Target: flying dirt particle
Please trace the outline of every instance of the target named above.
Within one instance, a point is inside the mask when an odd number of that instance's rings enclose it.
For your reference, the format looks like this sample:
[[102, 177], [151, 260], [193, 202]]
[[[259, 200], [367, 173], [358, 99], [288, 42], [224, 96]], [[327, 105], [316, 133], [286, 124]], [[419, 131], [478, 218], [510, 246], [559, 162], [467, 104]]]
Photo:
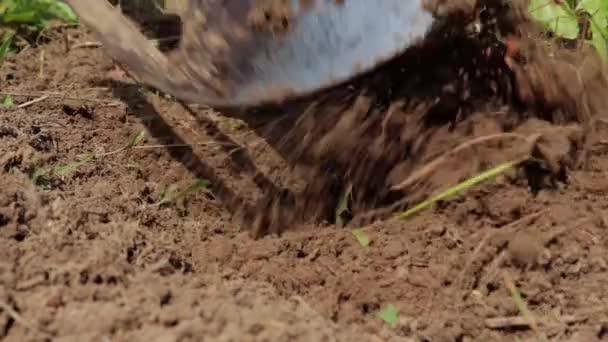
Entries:
[[250, 27], [255, 30], [262, 32], [266, 31], [275, 34], [282, 34], [287, 32], [291, 26], [291, 22], [294, 15], [290, 1], [286, 0], [267, 0], [265, 1], [259, 1], [250, 11], [248, 15], [248, 22]]
[[306, 10], [312, 8], [314, 5], [315, 0], [300, 0], [300, 7]]
[[202, 37], [204, 37], [204, 41], [207, 47], [213, 51], [228, 51], [229, 49], [229, 45], [228, 43], [221, 33], [213, 32], [208, 32], [207, 34]]

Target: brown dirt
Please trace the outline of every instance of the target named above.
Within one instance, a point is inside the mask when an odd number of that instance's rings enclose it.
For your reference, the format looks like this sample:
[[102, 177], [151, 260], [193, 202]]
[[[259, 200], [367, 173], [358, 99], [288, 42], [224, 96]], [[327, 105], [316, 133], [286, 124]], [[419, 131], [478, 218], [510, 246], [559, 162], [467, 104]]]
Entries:
[[289, 30], [291, 22], [293, 18], [293, 10], [290, 1], [282, 0], [265, 0], [259, 1], [250, 10], [248, 14], [248, 21], [251, 28], [257, 31], [267, 31], [276, 34], [280, 34]]
[[[521, 18], [489, 3], [500, 19], [492, 24], [485, 11], [483, 29], [472, 37], [463, 29], [438, 30], [436, 38], [375, 73], [309, 101], [247, 113], [220, 113], [207, 109], [187, 110], [173, 100], [135, 86], [99, 48], [66, 49], [63, 38], [10, 57], [0, 71], [1, 92], [12, 93], [17, 105], [49, 95], [22, 108], [0, 109], [0, 336], [7, 341], [491, 341], [533, 340], [537, 334], [520, 323], [516, 305], [509, 292], [509, 278], [517, 286], [544, 333], [554, 341], [600, 341], [608, 338], [608, 252], [608, 201], [608, 150], [606, 142], [607, 74], [592, 53], [557, 50], [551, 58], [543, 45], [522, 40], [513, 23]], [[495, 164], [531, 153], [537, 160], [423, 212], [407, 221], [389, 218], [390, 214]], [[362, 227], [372, 241], [368, 247], [360, 247], [349, 230], [334, 226], [334, 208], [349, 185], [352, 189], [349, 214], [344, 217], [351, 226]], [[199, 191], [176, 203], [158, 206], [165, 193], [187, 188], [197, 177], [210, 181], [210, 192]], [[82, 155], [117, 151], [142, 129], [147, 133], [141, 148], [115, 153], [76, 166]], [[392, 303], [401, 315], [394, 329], [375, 318], [376, 311]], [[92, 40], [87, 32], [63, 27], [48, 33], [60, 37], [66, 33], [73, 44]], [[496, 31], [510, 40], [497, 40]]]

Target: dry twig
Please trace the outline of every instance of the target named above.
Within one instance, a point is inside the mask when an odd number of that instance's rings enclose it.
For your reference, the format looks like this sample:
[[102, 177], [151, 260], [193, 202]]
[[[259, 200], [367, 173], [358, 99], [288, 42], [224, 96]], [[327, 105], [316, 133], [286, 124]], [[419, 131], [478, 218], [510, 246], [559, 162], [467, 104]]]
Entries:
[[37, 332], [45, 336], [46, 337], [51, 338], [54, 336], [50, 333], [45, 331], [41, 328], [30, 322], [21, 316], [18, 312], [5, 302], [0, 301], [0, 309], [1, 309], [16, 322], [27, 328]]
[[121, 104], [120, 102], [114, 100], [104, 99], [97, 99], [87, 98], [72, 96], [66, 96], [65, 93], [46, 92], [28, 93], [10, 92], [6, 92], [0, 91], [0, 95], [6, 95], [14, 97], [28, 97], [39, 98], [45, 96], [48, 98], [57, 98], [65, 100], [69, 100], [87, 102], [92, 102], [102, 104], [108, 106], [117, 106]]
[[35, 99], [28, 101], [17, 106], [17, 108], [25, 108], [36, 103], [43, 101], [49, 97], [48, 93], [47, 95], [43, 95]]
[[[531, 328], [531, 323], [526, 317], [518, 316], [508, 316], [506, 317], [499, 317], [486, 319], [484, 323], [488, 328], [493, 329], [520, 328]], [[579, 322], [585, 319], [584, 317], [578, 317], [569, 315], [567, 316], [560, 316], [560, 323], [570, 324], [574, 323]], [[544, 326], [548, 325], [548, 319], [540, 319], [536, 322]]]
[[102, 46], [103, 45], [99, 42], [80, 42], [82, 43], [77, 43], [71, 46], [70, 49], [91, 48], [98, 48]]

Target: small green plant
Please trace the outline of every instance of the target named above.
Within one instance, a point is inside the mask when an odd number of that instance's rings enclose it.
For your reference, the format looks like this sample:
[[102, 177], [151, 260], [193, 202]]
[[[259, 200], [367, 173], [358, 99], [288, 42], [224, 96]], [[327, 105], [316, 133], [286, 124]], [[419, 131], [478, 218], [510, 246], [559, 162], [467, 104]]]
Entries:
[[186, 189], [172, 193], [165, 191], [161, 194], [161, 198], [157, 205], [161, 206], [161, 207], [185, 198], [190, 195], [199, 191], [208, 189], [209, 183], [206, 179], [197, 179], [194, 183], [187, 187]]
[[0, 46], [0, 65], [2, 62], [3, 58], [13, 46], [15, 42], [15, 36], [21, 38], [35, 35], [46, 27], [52, 21], [75, 24], [79, 22], [78, 18], [67, 4], [58, 0], [0, 0], [0, 37], [2, 37], [2, 42]]
[[173, 205], [177, 213], [181, 217], [185, 217], [189, 215], [189, 212], [186, 201], [189, 196], [197, 192], [202, 191], [208, 191], [209, 185], [209, 181], [202, 179], [197, 179], [196, 181], [186, 188], [180, 191], [170, 191], [166, 188], [161, 194], [160, 199], [157, 204], [159, 208], [165, 208]]
[[377, 311], [376, 317], [381, 320], [388, 324], [393, 329], [397, 327], [399, 320], [398, 312], [394, 305], [392, 304], [388, 304], [387, 306], [378, 312]]
[[69, 23], [78, 23], [78, 19], [69, 6], [63, 2], [58, 0], [3, 0], [0, 3], [0, 24], [9, 26], [16, 25], [26, 25], [34, 29], [41, 29], [45, 27], [49, 21], [56, 20]]
[[73, 172], [80, 167], [87, 164], [96, 158], [94, 157], [96, 156], [89, 154], [83, 156], [77, 160], [72, 161], [60, 166], [53, 168], [53, 173], [59, 176], [65, 176]]
[[562, 38], [570, 40], [574, 40], [582, 37], [585, 41], [593, 46], [601, 57], [608, 62], [608, 1], [604, 0], [530, 0], [528, 9], [531, 15], [545, 27], [549, 31]]
[[52, 190], [53, 180], [50, 175], [49, 170], [39, 167], [35, 166], [31, 168], [29, 175], [30, 178], [34, 184], [44, 190]]
[[143, 130], [141, 131], [140, 131], [132, 137], [127, 145], [122, 149], [123, 151], [126, 150], [130, 149], [142, 143], [145, 137], [145, 131]]
[[6, 95], [0, 98], [0, 105], [6, 107], [10, 107], [14, 105], [14, 103], [13, 99], [10, 95]]

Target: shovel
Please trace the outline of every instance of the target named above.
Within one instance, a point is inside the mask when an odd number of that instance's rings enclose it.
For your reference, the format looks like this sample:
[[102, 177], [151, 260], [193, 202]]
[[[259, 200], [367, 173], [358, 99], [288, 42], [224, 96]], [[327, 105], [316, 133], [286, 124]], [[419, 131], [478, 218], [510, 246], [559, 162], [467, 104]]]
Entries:
[[65, 0], [80, 18], [98, 37], [111, 56], [128, 68], [139, 81], [186, 102], [201, 104], [213, 107], [249, 107], [281, 102], [315, 93], [344, 83], [387, 62], [424, 38], [430, 30], [434, 20], [432, 14], [425, 9], [421, 0], [184, 0], [181, 13], [182, 36], [177, 48], [169, 53], [162, 53], [154, 43], [147, 39], [136, 25], [106, 0]]

